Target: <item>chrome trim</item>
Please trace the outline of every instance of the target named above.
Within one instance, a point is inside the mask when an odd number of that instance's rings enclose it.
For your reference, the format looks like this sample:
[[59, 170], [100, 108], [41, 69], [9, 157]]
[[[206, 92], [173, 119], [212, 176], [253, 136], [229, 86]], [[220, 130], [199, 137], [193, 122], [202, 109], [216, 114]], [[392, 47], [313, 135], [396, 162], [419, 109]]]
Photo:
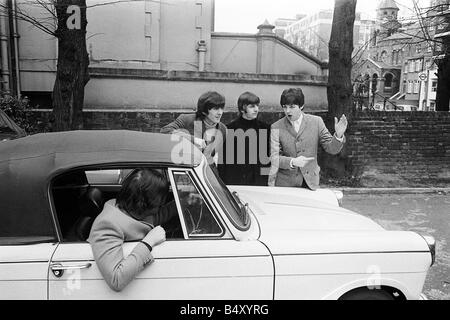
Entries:
[[[210, 202], [207, 198], [207, 196], [202, 188], [202, 184], [196, 179], [195, 171], [192, 169], [183, 169], [169, 168], [171, 181], [173, 185], [173, 191], [176, 196], [176, 201], [177, 207], [181, 221], [183, 232], [185, 235], [185, 239], [197, 239], [218, 238], [222, 238], [226, 235], [226, 231], [223, 226], [221, 222], [217, 219], [217, 215], [209, 202]], [[214, 219], [222, 232], [213, 234], [188, 234], [182, 210], [177, 188], [174, 177], [174, 174], [178, 174], [176, 173], [186, 174], [189, 178], [199, 194], [202, 198], [206, 206], [212, 215]]]
[[52, 263], [50, 266], [50, 267], [52, 271], [59, 270], [65, 270], [82, 269], [86, 269], [91, 267], [93, 265], [90, 263], [73, 263], [68, 265], [60, 263]]
[[188, 237], [185, 223], [184, 218], [182, 213], [181, 204], [179, 198], [178, 191], [176, 187], [176, 184], [174, 179], [173, 174], [176, 169], [168, 168], [168, 174], [170, 182], [172, 186], [172, 191], [174, 195], [174, 199], [177, 207], [178, 214], [183, 232], [184, 238], [188, 240]]
[[429, 248], [432, 260], [430, 266], [431, 266], [435, 263], [436, 255], [436, 241], [434, 237], [430, 236], [422, 236], [427, 243], [427, 244]]
[[425, 294], [423, 293], [422, 292], [419, 296], [419, 300], [429, 300]]

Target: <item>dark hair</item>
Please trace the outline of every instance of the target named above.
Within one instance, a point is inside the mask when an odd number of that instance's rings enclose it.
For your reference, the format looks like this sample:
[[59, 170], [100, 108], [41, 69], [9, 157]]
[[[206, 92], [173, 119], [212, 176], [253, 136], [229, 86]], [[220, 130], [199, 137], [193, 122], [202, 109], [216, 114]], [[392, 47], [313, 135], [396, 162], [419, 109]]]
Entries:
[[260, 102], [260, 98], [254, 94], [250, 92], [244, 92], [239, 96], [237, 104], [238, 106], [239, 113], [242, 114], [244, 111], [244, 107], [248, 105], [252, 105], [254, 104], [258, 105]]
[[225, 106], [225, 100], [224, 96], [214, 91], [208, 91], [200, 96], [198, 100], [197, 106], [196, 117], [197, 117], [203, 120], [208, 113], [210, 109], [217, 108], [222, 108], [222, 110]]
[[163, 173], [155, 169], [143, 168], [139, 168], [132, 172], [124, 181], [121, 189], [116, 200], [117, 207], [137, 219], [141, 219], [149, 215], [151, 210], [160, 206], [169, 191], [169, 183]]
[[281, 106], [294, 104], [299, 106], [301, 108], [304, 104], [304, 95], [301, 89], [299, 88], [288, 88], [290, 89], [285, 89], [282, 93], [280, 101]]

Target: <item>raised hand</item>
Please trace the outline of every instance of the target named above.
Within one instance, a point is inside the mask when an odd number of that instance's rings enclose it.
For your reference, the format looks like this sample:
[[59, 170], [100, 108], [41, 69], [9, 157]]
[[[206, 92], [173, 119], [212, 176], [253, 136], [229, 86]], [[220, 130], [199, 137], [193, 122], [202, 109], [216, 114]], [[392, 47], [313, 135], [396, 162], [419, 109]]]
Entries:
[[348, 122], [346, 117], [345, 114], [338, 120], [335, 116], [335, 131], [336, 135], [338, 138], [342, 138], [347, 128]]

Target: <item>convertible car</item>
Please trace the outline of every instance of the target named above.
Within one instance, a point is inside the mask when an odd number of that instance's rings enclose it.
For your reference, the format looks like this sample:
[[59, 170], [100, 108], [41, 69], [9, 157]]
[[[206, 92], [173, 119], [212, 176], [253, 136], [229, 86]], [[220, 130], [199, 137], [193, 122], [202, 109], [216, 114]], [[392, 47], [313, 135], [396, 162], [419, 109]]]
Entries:
[[[244, 299], [385, 299], [400, 300], [425, 298], [421, 293], [428, 269], [434, 263], [435, 245], [433, 238], [406, 231], [387, 231], [368, 218], [340, 207], [336, 193], [325, 189], [314, 191], [290, 188], [239, 186], [226, 186], [207, 163], [201, 152], [185, 139], [178, 136], [128, 131], [75, 131], [71, 132], [38, 134], [0, 143], [0, 299]], [[151, 167], [163, 171], [171, 185], [168, 201], [175, 200], [179, 215], [166, 224], [167, 241], [153, 248], [155, 262], [147, 267], [122, 291], [116, 292], [109, 288], [98, 269], [87, 239], [94, 219], [101, 212], [104, 202], [116, 197], [124, 179], [134, 168]], [[125, 243], [124, 254], [128, 254], [137, 243]]]

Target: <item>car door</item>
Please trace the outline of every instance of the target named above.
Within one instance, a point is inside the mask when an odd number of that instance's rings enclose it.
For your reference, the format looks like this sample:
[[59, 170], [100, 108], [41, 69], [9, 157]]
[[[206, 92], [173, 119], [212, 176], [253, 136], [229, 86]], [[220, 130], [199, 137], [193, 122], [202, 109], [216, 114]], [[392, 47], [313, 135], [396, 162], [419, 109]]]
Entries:
[[2, 245], [0, 240], [0, 300], [20, 299], [21, 300], [46, 300], [48, 296], [47, 287], [47, 278], [49, 265], [52, 254], [58, 245], [54, 243], [22, 244], [8, 245]]
[[[272, 259], [266, 247], [257, 240], [239, 241], [235, 240], [224, 218], [219, 215], [211, 200], [203, 190], [192, 171], [188, 169], [170, 170], [170, 178], [184, 235], [183, 239], [169, 239], [153, 249], [154, 262], [147, 266], [122, 292], [115, 292], [109, 288], [100, 273], [93, 258], [90, 246], [87, 242], [73, 243], [63, 243], [58, 246], [51, 262], [49, 276], [49, 299], [273, 299], [273, 266]], [[124, 254], [130, 253], [136, 243], [125, 243]]]

